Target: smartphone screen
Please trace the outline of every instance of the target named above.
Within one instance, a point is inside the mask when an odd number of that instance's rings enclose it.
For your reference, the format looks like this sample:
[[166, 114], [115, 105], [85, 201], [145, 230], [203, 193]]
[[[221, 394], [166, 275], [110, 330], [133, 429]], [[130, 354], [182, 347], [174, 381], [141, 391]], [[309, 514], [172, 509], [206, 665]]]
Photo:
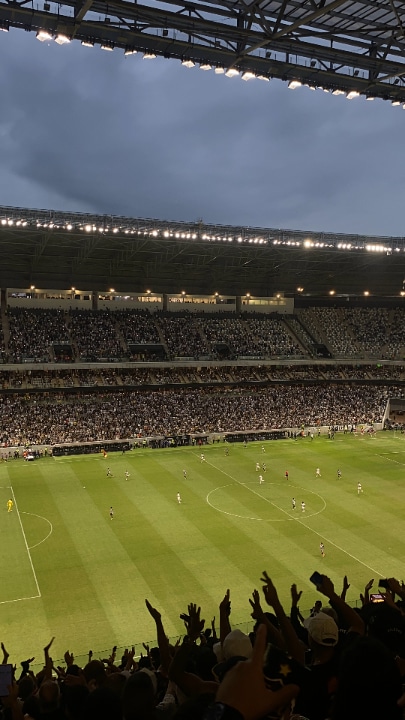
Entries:
[[12, 664], [2, 664], [0, 667], [0, 697], [5, 697], [9, 695], [8, 687], [12, 684]]
[[321, 584], [323, 579], [323, 575], [316, 571], [311, 575], [310, 580], [313, 584], [317, 586]]
[[374, 603], [377, 603], [384, 602], [384, 598], [382, 594], [371, 594], [370, 597], [370, 601]]

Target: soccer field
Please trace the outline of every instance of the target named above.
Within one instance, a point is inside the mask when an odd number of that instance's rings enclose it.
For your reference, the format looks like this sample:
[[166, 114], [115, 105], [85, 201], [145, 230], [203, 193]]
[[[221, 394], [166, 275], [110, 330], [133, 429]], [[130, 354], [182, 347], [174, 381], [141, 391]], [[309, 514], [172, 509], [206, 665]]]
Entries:
[[[314, 569], [329, 575], [340, 591], [343, 576], [347, 574], [351, 586], [346, 599], [354, 604], [368, 579], [389, 576], [404, 578], [405, 496], [405, 436], [382, 432], [375, 437], [339, 435], [332, 442], [327, 437], [277, 441], [260, 443], [230, 445], [227, 457], [223, 443], [203, 448], [206, 462], [201, 462], [198, 449], [139, 450], [118, 454], [42, 459], [34, 462], [12, 461], [0, 465], [0, 562], [2, 582], [0, 586], [0, 634], [13, 663], [34, 655], [41, 663], [43, 646], [55, 635], [54, 659], [60, 659], [67, 648], [79, 657], [92, 648], [96, 657], [114, 645], [121, 647], [135, 644], [139, 653], [142, 642], [155, 640], [154, 624], [145, 607], [145, 598], [161, 610], [167, 635], [175, 637], [184, 629], [179, 616], [191, 601], [200, 605], [207, 623], [218, 614], [218, 604], [227, 588], [231, 588], [232, 625], [249, 622], [249, 598], [265, 568], [273, 579], [288, 612], [291, 582], [304, 591], [300, 606], [305, 613], [318, 595], [308, 579]], [[267, 471], [256, 472], [256, 463], [266, 463]], [[319, 542], [325, 544], [326, 558], [320, 558]], [[13, 512], [7, 513], [7, 499], [14, 499]], [[357, 482], [362, 483], [363, 493], [357, 493]], [[322, 478], [314, 477], [319, 466]], [[110, 505], [114, 510], [114, 519], [110, 519]], [[107, 477], [108, 466], [114, 476]]]

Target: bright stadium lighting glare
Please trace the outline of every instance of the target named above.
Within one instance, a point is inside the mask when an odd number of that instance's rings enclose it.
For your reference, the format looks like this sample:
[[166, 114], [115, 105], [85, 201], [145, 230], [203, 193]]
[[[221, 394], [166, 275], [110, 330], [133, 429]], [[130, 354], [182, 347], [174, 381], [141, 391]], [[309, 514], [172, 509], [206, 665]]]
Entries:
[[239, 71], [235, 68], [230, 68], [225, 72], [225, 76], [230, 78], [235, 77], [239, 75]]
[[90, 225], [86, 225], [84, 229], [85, 229], [86, 232], [91, 232], [92, 230], [92, 226]]
[[143, 56], [143, 59], [149, 60], [150, 59], [154, 59], [156, 58], [156, 54], [152, 52], [145, 52]]
[[195, 63], [193, 60], [189, 59], [184, 59], [181, 64], [186, 67], [191, 69], [195, 67]]
[[367, 101], [374, 101], [375, 99], [375, 97], [371, 95], [368, 95], [366, 98]]
[[262, 75], [257, 75], [259, 76], [256, 76], [258, 80], [264, 81], [266, 82], [270, 82], [270, 78], [266, 76]]
[[348, 100], [351, 100], [355, 98], [359, 97], [360, 93], [357, 91], [349, 91], [346, 96]]
[[216, 67], [214, 71], [216, 75], [217, 74], [223, 74], [225, 73], [225, 69], [222, 67]]
[[81, 43], [82, 46], [87, 47], [93, 48], [95, 43], [91, 40], [89, 39], [85, 39], [87, 40], [83, 40]]
[[111, 43], [104, 43], [100, 45], [101, 49], [108, 52], [112, 52], [114, 49], [114, 45]]
[[302, 83], [300, 81], [296, 80], [291, 80], [288, 84], [288, 89], [293, 89], [293, 90], [299, 87], [301, 87]]
[[64, 34], [58, 34], [55, 39], [55, 42], [60, 45], [67, 44], [68, 44], [71, 42], [71, 38]]
[[203, 63], [199, 65], [200, 69], [204, 71], [208, 71], [212, 69], [212, 66], [210, 64], [206, 63]]
[[51, 40], [52, 40], [52, 34], [45, 30], [39, 30], [36, 34], [36, 38], [41, 42], [45, 42]]
[[3, 21], [1, 22], [0, 23], [0, 31], [5, 32], [9, 32], [9, 24], [7, 21]]
[[343, 90], [337, 89], [336, 89], [332, 91], [332, 95], [339, 96], [339, 95], [343, 95], [345, 94]]
[[364, 296], [369, 296], [370, 292], [369, 294], [369, 291], [364, 291]]
[[133, 48], [128, 46], [125, 50], [124, 52], [124, 56], [130, 56], [136, 54], [137, 54], [137, 50]]
[[392, 106], [397, 106], [401, 105], [401, 102], [399, 100], [395, 100], [393, 101], [392, 102]]
[[255, 78], [256, 77], [254, 73], [248, 71], [243, 73], [241, 79], [245, 81], [248, 81]]
[[334, 295], [335, 294], [335, 290], [330, 290], [329, 293], [330, 295]]

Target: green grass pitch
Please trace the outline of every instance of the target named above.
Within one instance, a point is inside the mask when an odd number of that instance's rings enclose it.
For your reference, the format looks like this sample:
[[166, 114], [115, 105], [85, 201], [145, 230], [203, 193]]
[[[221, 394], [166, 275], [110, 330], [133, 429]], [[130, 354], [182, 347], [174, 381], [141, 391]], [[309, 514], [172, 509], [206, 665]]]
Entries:
[[[174, 638], [184, 630], [179, 615], [191, 601], [200, 605], [207, 623], [218, 614], [218, 604], [227, 588], [231, 588], [232, 624], [248, 623], [250, 607], [248, 600], [265, 568], [273, 579], [287, 610], [291, 582], [304, 591], [300, 606], [305, 613], [318, 597], [308, 578], [315, 569], [330, 576], [339, 590], [345, 573], [351, 585], [347, 600], [355, 602], [368, 579], [394, 575], [404, 579], [405, 535], [405, 436], [381, 432], [374, 438], [338, 434], [333, 442], [326, 437], [266, 442], [264, 454], [260, 443], [230, 445], [227, 457], [223, 443], [204, 448], [206, 462], [201, 462], [198, 449], [138, 450], [122, 454], [82, 456], [56, 459], [48, 458], [33, 462], [15, 461], [0, 464], [0, 635], [14, 663], [33, 655], [41, 662], [43, 646], [55, 635], [54, 659], [62, 657], [66, 648], [81, 657], [91, 648], [95, 654], [115, 645], [122, 647], [135, 644], [139, 653], [142, 642], [155, 641], [154, 624], [145, 607], [145, 598], [161, 610], [167, 634]], [[255, 463], [267, 463], [267, 473], [256, 472]], [[325, 544], [326, 558], [320, 558], [319, 541]], [[13, 512], [7, 513], [7, 499], [14, 499]], [[357, 494], [357, 482], [362, 483], [363, 493]], [[306, 502], [306, 513], [301, 512], [301, 500]], [[114, 507], [114, 518], [110, 520], [109, 507]], [[341, 468], [342, 478], [337, 480], [337, 468]], [[314, 477], [318, 466], [323, 477]], [[296, 498], [296, 509], [292, 510], [292, 497]], [[106, 477], [109, 466], [114, 477]], [[259, 473], [266, 481], [259, 485]], [[183, 503], [176, 500], [179, 491]]]

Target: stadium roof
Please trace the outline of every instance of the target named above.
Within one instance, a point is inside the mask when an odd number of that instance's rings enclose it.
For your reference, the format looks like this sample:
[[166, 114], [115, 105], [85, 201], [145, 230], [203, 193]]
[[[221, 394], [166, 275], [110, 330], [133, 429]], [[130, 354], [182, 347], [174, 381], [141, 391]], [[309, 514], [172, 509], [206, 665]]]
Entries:
[[303, 84], [338, 94], [344, 92], [351, 99], [360, 93], [371, 99], [379, 97], [398, 104], [405, 103], [405, 3], [399, 0], [281, 0], [154, 0], [112, 0], [107, 3], [101, 0], [66, 0], [56, 3], [51, 0], [44, 0], [34, 5], [31, 0], [0, 0], [0, 28], [6, 31], [11, 27], [36, 32], [38, 39], [61, 44], [76, 40], [89, 47], [100, 46], [105, 50], [123, 49], [127, 55], [141, 52], [147, 59], [157, 55], [180, 60], [191, 68], [197, 65], [206, 70], [210, 69], [230, 75], [239, 74], [246, 80], [256, 77], [266, 80], [276, 78], [292, 82], [291, 88]]
[[366, 291], [378, 296], [398, 296], [403, 289], [405, 273], [405, 238], [354, 236], [277, 229], [210, 225], [199, 222], [169, 222], [159, 220], [0, 207], [0, 286], [4, 288], [36, 288], [68, 289], [72, 287], [88, 290], [108, 291], [112, 286], [117, 291], [189, 293], [270, 296], [278, 292], [293, 294], [300, 292], [316, 295], [325, 295], [333, 289], [337, 294], [360, 295]]

